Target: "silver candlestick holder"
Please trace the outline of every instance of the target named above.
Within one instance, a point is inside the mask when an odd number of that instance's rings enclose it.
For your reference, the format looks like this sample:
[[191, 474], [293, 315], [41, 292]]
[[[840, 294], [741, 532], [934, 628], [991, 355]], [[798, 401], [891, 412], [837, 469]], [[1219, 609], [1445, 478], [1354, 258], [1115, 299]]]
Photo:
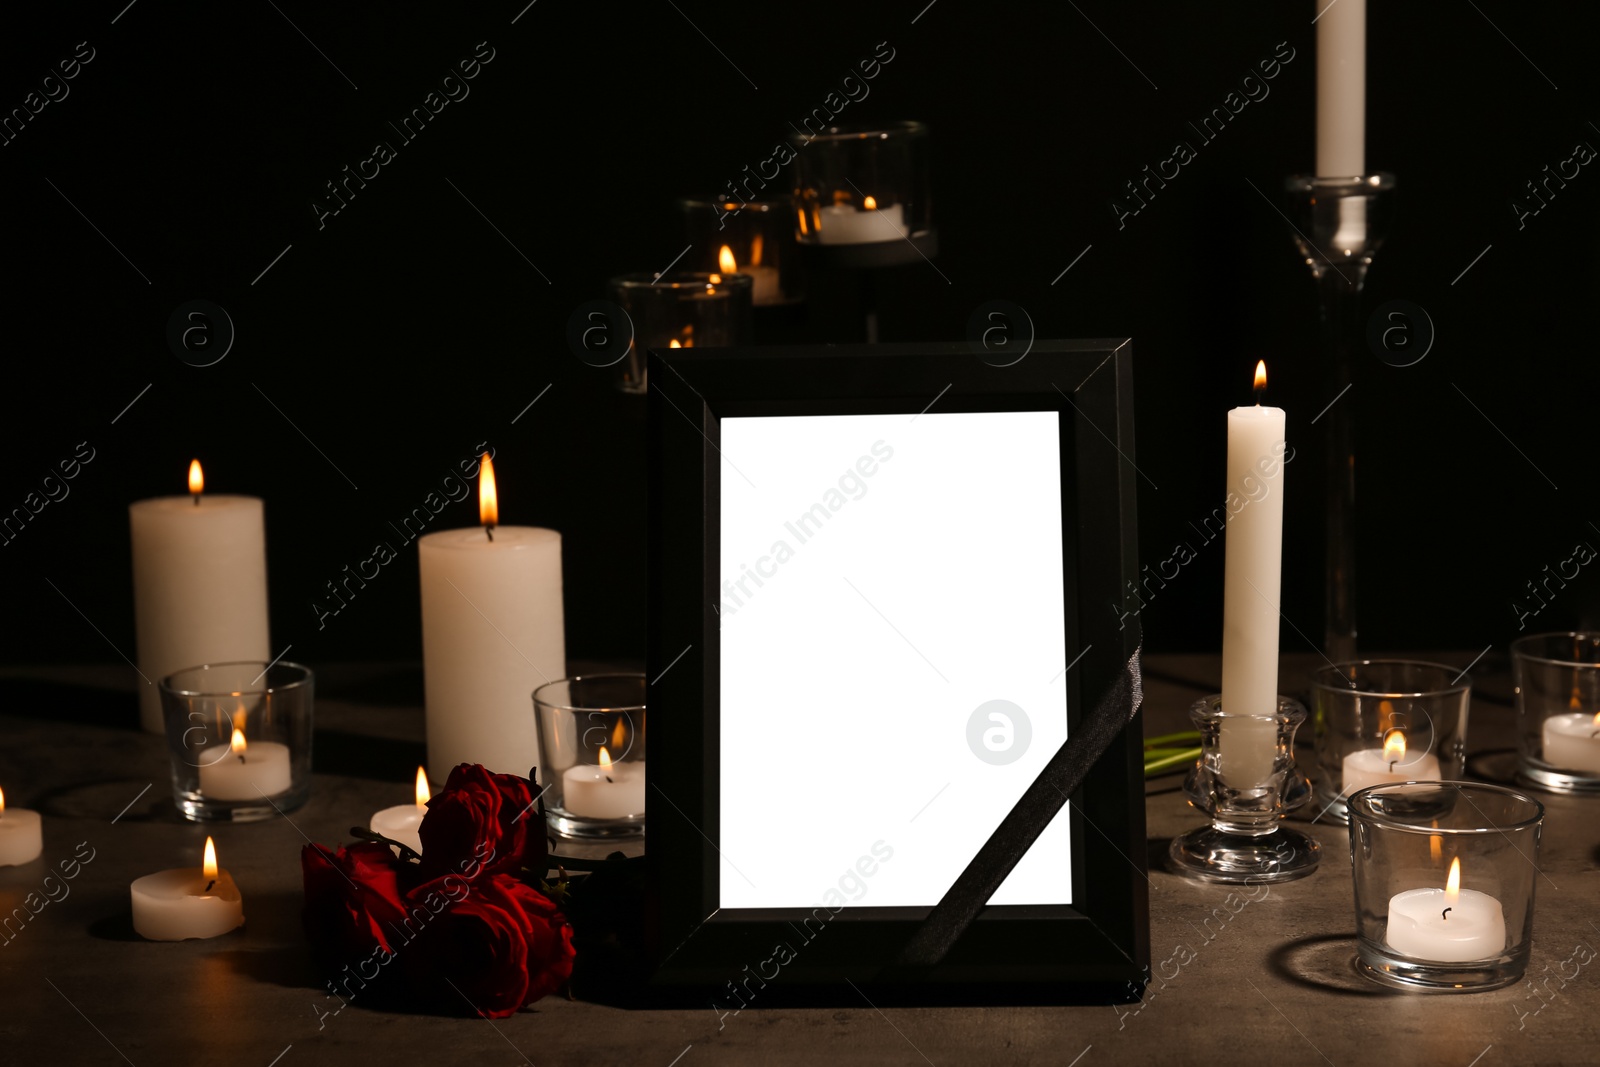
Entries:
[[1307, 715], [1299, 701], [1279, 695], [1276, 713], [1231, 714], [1224, 710], [1220, 694], [1196, 702], [1189, 715], [1201, 734], [1202, 756], [1188, 774], [1183, 788], [1191, 803], [1211, 817], [1211, 823], [1173, 839], [1168, 856], [1177, 873], [1202, 881], [1230, 884], [1272, 884], [1302, 878], [1315, 870], [1320, 859], [1318, 843], [1307, 835], [1281, 825], [1285, 814], [1305, 804], [1311, 796], [1310, 783], [1294, 764], [1293, 735]]
[[1324, 652], [1334, 663], [1357, 659], [1355, 543], [1355, 454], [1353, 436], [1355, 400], [1342, 396], [1352, 383], [1352, 363], [1366, 330], [1360, 314], [1360, 297], [1372, 259], [1387, 235], [1395, 178], [1388, 173], [1349, 177], [1292, 176], [1286, 184], [1293, 206], [1295, 242], [1318, 285], [1323, 378], [1329, 405], [1324, 414], [1325, 495], [1325, 605]]

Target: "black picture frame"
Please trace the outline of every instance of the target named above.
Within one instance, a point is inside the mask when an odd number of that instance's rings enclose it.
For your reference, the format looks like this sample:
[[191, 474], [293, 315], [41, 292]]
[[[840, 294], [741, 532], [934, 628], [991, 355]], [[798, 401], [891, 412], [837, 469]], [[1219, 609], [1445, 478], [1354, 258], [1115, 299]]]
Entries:
[[[1116, 340], [1037, 341], [1023, 359], [1008, 366], [990, 365], [964, 343], [733, 349], [679, 349], [651, 352], [649, 412], [649, 709], [655, 723], [647, 768], [650, 820], [646, 839], [648, 962], [647, 1002], [708, 1004], [720, 1013], [787, 1003], [1065, 1003], [1126, 998], [1148, 977], [1148, 914], [1141, 717], [1122, 730], [1071, 798], [1073, 905], [986, 906], [937, 965], [909, 972], [894, 963], [931, 908], [845, 908], [831, 917], [830, 932], [796, 944], [805, 911], [719, 909], [719, 549], [721, 418], [734, 416], [1051, 410], [1059, 412], [1067, 642], [1068, 730], [1120, 675], [1139, 646], [1137, 616], [1124, 610], [1137, 575], [1131, 342]], [[775, 945], [791, 947], [774, 962]]]

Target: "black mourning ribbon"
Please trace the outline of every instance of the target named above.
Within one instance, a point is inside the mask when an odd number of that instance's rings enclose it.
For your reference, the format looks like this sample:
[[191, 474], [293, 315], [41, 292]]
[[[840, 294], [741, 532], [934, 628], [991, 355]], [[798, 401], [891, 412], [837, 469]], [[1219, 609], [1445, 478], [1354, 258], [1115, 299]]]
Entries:
[[1062, 808], [1112, 742], [1142, 706], [1141, 644], [1071, 737], [1065, 741], [914, 934], [894, 965], [894, 969], [919, 970], [937, 965], [977, 917], [997, 889]]

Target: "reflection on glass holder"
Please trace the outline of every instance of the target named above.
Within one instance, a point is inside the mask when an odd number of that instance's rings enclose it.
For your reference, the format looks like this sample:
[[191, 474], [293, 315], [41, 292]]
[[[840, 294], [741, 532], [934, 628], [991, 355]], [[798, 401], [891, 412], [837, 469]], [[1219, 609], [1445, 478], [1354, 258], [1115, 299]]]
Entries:
[[749, 343], [754, 280], [747, 274], [724, 275], [716, 272], [675, 272], [661, 275], [637, 274], [614, 277], [608, 281], [608, 294], [626, 313], [632, 329], [629, 350], [613, 367], [615, 385], [623, 392], [643, 395], [647, 390], [647, 354], [650, 349], [734, 346]]
[[1529, 958], [1543, 809], [1538, 802], [1502, 787], [1462, 782], [1377, 785], [1354, 793], [1348, 805], [1358, 942], [1357, 970], [1379, 983], [1413, 991], [1466, 992], [1501, 988], [1522, 978]]
[[752, 306], [761, 307], [796, 303], [804, 297], [803, 273], [795, 240], [794, 218], [790, 201], [721, 201], [688, 197], [679, 201], [691, 250], [681, 265], [688, 269], [728, 275], [743, 274], [752, 278]]
[[1370, 785], [1404, 781], [1458, 779], [1464, 775], [1471, 679], [1465, 672], [1442, 664], [1403, 660], [1366, 660], [1326, 666], [1315, 673], [1312, 686], [1313, 716], [1317, 761], [1316, 801], [1322, 814], [1339, 823], [1346, 821], [1346, 800], [1351, 793]]
[[644, 674], [618, 673], [574, 677], [542, 685], [533, 693], [540, 751], [542, 805], [549, 828], [567, 837], [584, 838], [629, 836], [644, 834], [646, 803], [646, 687]]
[[300, 807], [308, 799], [311, 783], [313, 675], [309, 668], [288, 662], [249, 661], [212, 664], [180, 670], [162, 679], [160, 686], [175, 801], [182, 814], [192, 821], [261, 821]]
[[[1309, 801], [1310, 785], [1293, 761], [1293, 734], [1305, 718], [1305, 709], [1295, 700], [1279, 695], [1277, 714], [1235, 715], [1224, 712], [1219, 694], [1199, 701], [1191, 708], [1191, 718], [1201, 734], [1202, 757], [1185, 779], [1184, 790], [1193, 805], [1211, 817], [1211, 824], [1173, 839], [1168, 854], [1176, 873], [1202, 881], [1254, 885], [1284, 882], [1309, 875], [1316, 869], [1320, 858], [1318, 842], [1304, 834], [1280, 825], [1284, 815]], [[1251, 747], [1249, 764], [1267, 763], [1263, 775], [1230, 773], [1230, 753], [1243, 746]], [[1271, 761], [1260, 761], [1254, 749], [1263, 747], [1271, 752]]]
[[872, 126], [831, 127], [813, 135], [796, 131], [788, 138], [794, 147], [796, 236], [802, 245], [828, 250], [827, 264], [848, 267], [881, 267], [916, 262], [937, 253], [937, 235], [933, 225], [928, 128], [920, 122], [903, 122]]
[[1511, 643], [1517, 707], [1519, 779], [1522, 783], [1554, 792], [1600, 794], [1600, 633], [1568, 632], [1528, 635]]

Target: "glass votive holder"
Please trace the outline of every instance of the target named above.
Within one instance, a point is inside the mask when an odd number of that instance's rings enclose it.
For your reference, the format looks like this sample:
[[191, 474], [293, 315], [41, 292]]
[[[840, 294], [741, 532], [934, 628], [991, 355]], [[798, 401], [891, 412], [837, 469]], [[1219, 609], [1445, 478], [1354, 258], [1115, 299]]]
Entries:
[[607, 282], [609, 297], [624, 309], [633, 327], [628, 353], [613, 365], [614, 382], [622, 392], [640, 394], [647, 392], [647, 354], [650, 349], [736, 346], [750, 340], [753, 281], [750, 275], [684, 271], [658, 275], [634, 274], [615, 277]]
[[887, 266], [931, 256], [937, 247], [932, 218], [929, 129], [921, 122], [899, 122], [873, 126], [834, 126], [794, 131], [788, 138], [794, 148], [796, 237], [804, 245], [835, 247], [856, 257], [851, 266]]
[[688, 269], [725, 275], [747, 274], [752, 280], [752, 306], [763, 307], [797, 303], [804, 297], [803, 272], [796, 245], [794, 216], [790, 201], [747, 201], [686, 198], [679, 201], [691, 250], [681, 264]]
[[244, 661], [205, 665], [178, 670], [161, 681], [160, 688], [176, 806], [191, 821], [259, 821], [295, 809], [308, 800], [311, 781], [314, 678], [309, 667], [287, 662]]
[[1369, 787], [1350, 796], [1348, 807], [1358, 938], [1358, 970], [1380, 983], [1417, 991], [1478, 991], [1506, 986], [1522, 978], [1529, 958], [1543, 806], [1533, 799], [1501, 787], [1463, 782], [1413, 782]]
[[1519, 781], [1538, 788], [1565, 793], [1600, 793], [1600, 633], [1568, 632], [1524, 636], [1511, 644], [1518, 727]]
[[1314, 673], [1312, 688], [1314, 734], [1319, 773], [1315, 784], [1316, 804], [1335, 821], [1345, 822], [1347, 796], [1364, 787], [1391, 782], [1453, 780], [1463, 777], [1471, 681], [1464, 671], [1435, 663], [1397, 659], [1348, 662], [1327, 666]]
[[539, 739], [542, 801], [548, 825], [561, 835], [578, 838], [615, 837], [645, 833], [646, 785], [645, 675], [637, 673], [617, 673], [573, 677], [541, 685], [533, 694]]

